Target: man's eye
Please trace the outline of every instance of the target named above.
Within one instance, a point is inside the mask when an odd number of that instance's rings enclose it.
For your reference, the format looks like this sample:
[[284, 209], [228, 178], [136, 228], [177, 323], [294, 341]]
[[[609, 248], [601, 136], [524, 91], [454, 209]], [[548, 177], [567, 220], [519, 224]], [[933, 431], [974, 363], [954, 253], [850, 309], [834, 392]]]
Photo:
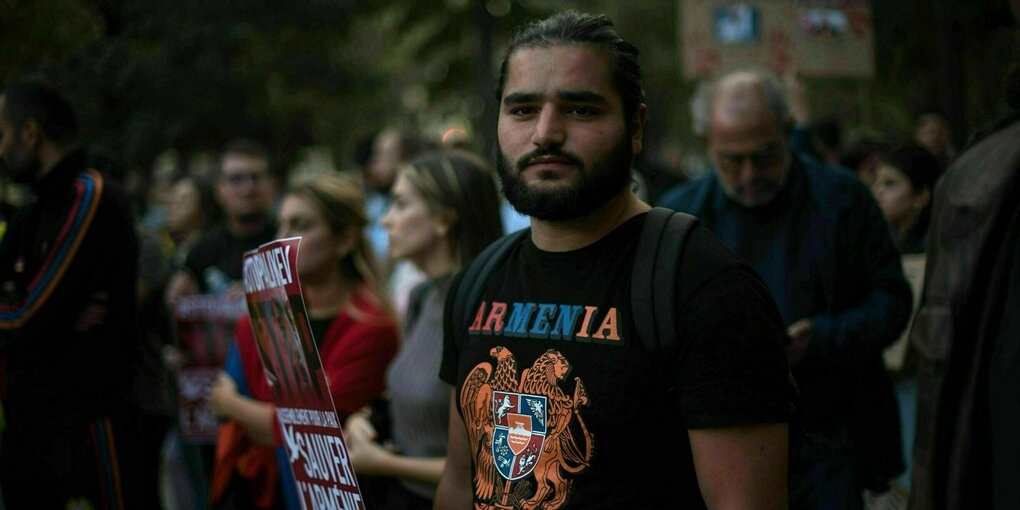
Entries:
[[510, 112], [513, 115], [518, 116], [522, 116], [534, 114], [537, 110], [532, 107], [527, 107], [521, 106], [523, 107], [516, 107], [511, 109]]
[[587, 117], [592, 116], [598, 113], [593, 109], [585, 107], [575, 107], [570, 110], [570, 113], [575, 116], [583, 117]]

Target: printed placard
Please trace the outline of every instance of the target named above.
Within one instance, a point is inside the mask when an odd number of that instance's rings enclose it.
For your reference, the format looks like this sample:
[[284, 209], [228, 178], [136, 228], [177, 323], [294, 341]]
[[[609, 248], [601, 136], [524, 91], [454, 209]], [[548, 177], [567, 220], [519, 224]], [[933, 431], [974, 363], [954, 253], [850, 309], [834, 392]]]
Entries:
[[364, 505], [342, 435], [341, 427], [307, 317], [297, 272], [297, 259], [301, 238], [289, 238], [269, 242], [244, 255], [244, 285], [255, 338], [277, 409], [277, 416], [292, 472], [295, 478], [303, 509], [363, 509]]
[[178, 417], [182, 439], [193, 444], [211, 444], [215, 442], [219, 423], [211, 412], [208, 399], [211, 386], [226, 360], [229, 350], [235, 339], [235, 324], [246, 310], [245, 301], [236, 295], [223, 295], [201, 294], [181, 297], [173, 304], [171, 311], [179, 347], [182, 357], [180, 366], [176, 374], [177, 382]]

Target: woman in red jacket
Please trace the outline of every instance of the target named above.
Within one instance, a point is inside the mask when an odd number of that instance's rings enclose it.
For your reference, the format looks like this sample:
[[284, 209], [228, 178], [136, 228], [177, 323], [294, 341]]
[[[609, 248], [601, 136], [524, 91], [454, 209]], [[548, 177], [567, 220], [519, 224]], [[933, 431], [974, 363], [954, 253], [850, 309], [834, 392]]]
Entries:
[[[310, 324], [340, 421], [364, 406], [383, 390], [385, 369], [398, 348], [398, 330], [388, 306], [377, 289], [370, 263], [370, 251], [361, 233], [366, 222], [360, 184], [350, 176], [331, 174], [294, 188], [286, 194], [280, 209], [280, 225], [277, 238], [302, 236], [297, 266]], [[225, 503], [224, 495], [230, 495], [232, 507], [277, 508], [299, 508], [296, 490], [280, 446], [271, 387], [257, 347], [250, 320], [246, 317], [238, 323], [236, 348], [212, 390], [211, 403], [215, 415], [229, 420], [220, 433], [221, 442], [241, 435], [240, 448], [218, 447], [213, 497]], [[229, 429], [239, 427], [245, 434], [231, 434]], [[283, 481], [282, 491], [273, 479]], [[274, 460], [273, 447], [279, 449]]]

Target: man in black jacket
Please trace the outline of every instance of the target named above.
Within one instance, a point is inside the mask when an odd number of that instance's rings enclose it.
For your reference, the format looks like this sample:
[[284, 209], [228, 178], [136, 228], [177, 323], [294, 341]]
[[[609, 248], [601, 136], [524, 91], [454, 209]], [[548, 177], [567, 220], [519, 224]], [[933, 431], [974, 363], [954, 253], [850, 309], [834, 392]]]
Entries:
[[126, 199], [114, 191], [97, 171], [87, 167], [85, 152], [76, 148], [77, 123], [73, 109], [53, 88], [40, 81], [28, 80], [10, 84], [0, 98], [0, 159], [6, 179], [29, 186], [33, 197], [16, 213], [0, 246], [0, 345], [6, 364], [4, 402], [7, 422], [0, 452], [0, 476], [7, 508], [129, 508], [136, 504], [140, 486], [131, 482], [138, 471], [135, 460], [139, 415], [128, 402], [133, 354], [137, 243]]

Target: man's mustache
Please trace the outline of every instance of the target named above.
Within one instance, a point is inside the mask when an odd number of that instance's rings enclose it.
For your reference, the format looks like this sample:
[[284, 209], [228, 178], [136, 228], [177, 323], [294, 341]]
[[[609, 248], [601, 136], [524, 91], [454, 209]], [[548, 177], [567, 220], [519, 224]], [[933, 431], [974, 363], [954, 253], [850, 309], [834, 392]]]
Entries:
[[584, 165], [579, 157], [555, 147], [549, 148], [539, 148], [521, 157], [516, 166], [519, 171], [534, 163], [538, 158], [547, 157], [562, 159], [564, 162], [581, 168]]

